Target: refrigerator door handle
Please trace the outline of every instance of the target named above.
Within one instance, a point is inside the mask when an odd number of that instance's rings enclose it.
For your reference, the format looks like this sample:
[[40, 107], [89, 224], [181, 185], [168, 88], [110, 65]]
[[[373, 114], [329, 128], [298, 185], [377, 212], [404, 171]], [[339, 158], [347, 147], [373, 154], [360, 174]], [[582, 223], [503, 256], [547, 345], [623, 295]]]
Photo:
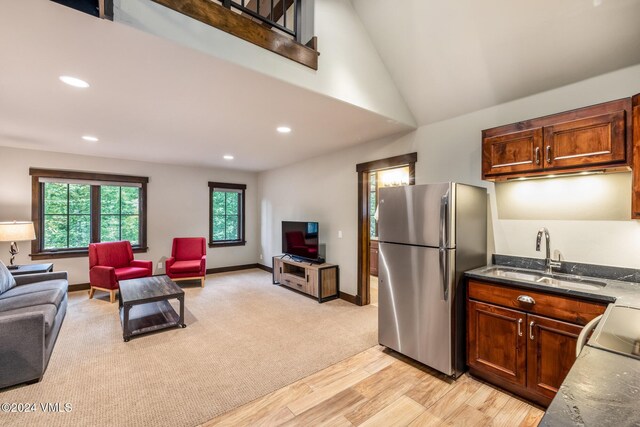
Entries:
[[448, 250], [440, 247], [439, 252], [439, 259], [440, 271], [443, 283], [443, 297], [444, 301], [448, 301], [449, 287], [449, 275], [448, 254]]
[[440, 248], [445, 248], [449, 247], [448, 237], [449, 231], [448, 209], [449, 197], [449, 190], [441, 197], [440, 204], [440, 240], [439, 244]]

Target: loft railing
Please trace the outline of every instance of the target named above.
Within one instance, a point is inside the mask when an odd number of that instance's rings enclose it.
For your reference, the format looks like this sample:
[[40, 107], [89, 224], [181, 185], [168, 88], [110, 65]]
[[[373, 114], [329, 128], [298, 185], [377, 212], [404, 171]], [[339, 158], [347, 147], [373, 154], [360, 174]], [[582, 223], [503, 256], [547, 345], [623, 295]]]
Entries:
[[226, 8], [239, 12], [257, 20], [268, 27], [279, 31], [290, 36], [299, 43], [302, 43], [301, 37], [302, 33], [301, 25], [302, 21], [302, 0], [242, 0], [238, 1], [228, 0], [218, 0], [219, 3]]

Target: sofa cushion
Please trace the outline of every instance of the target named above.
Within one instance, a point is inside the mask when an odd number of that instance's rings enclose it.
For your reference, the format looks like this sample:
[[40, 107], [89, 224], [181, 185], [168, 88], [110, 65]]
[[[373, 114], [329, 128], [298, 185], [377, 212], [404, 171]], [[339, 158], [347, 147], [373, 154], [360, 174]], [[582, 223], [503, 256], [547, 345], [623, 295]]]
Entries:
[[190, 261], [177, 261], [172, 264], [168, 269], [173, 273], [187, 273], [192, 272], [196, 273], [200, 272], [200, 268], [201, 262], [200, 260], [194, 260]]
[[13, 276], [1, 260], [0, 263], [0, 295], [7, 291], [16, 286], [15, 280]]
[[68, 281], [63, 279], [55, 279], [53, 280], [48, 280], [39, 282], [35, 282], [15, 287], [16, 288], [12, 289], [4, 294], [0, 295], [0, 300], [8, 297], [27, 294], [37, 292], [49, 290], [60, 290], [64, 295], [68, 290]]
[[145, 268], [135, 267], [124, 267], [115, 269], [115, 273], [118, 281], [122, 280], [126, 280], [136, 278], [147, 277], [149, 274], [149, 270]]
[[0, 299], [0, 311], [12, 310], [26, 307], [30, 307], [45, 304], [49, 304], [53, 305], [56, 311], [66, 294], [60, 289], [49, 289], [32, 292], [16, 292], [24, 290], [23, 287], [17, 287], [5, 293], [9, 294]]
[[57, 311], [56, 307], [52, 304], [44, 304], [40, 305], [19, 308], [0, 312], [0, 315], [5, 316], [24, 314], [33, 313], [42, 313], [44, 317], [45, 329], [45, 335], [48, 335], [53, 327]]

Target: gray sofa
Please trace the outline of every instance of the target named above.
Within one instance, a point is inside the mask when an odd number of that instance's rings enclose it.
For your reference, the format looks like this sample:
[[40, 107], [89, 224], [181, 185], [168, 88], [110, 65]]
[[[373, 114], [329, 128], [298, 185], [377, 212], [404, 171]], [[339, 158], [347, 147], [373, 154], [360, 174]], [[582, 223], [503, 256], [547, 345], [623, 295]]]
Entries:
[[46, 369], [66, 313], [68, 284], [66, 272], [58, 272], [18, 276], [13, 279], [4, 264], [0, 263], [0, 388], [8, 387], [16, 384], [38, 382], [42, 377]]

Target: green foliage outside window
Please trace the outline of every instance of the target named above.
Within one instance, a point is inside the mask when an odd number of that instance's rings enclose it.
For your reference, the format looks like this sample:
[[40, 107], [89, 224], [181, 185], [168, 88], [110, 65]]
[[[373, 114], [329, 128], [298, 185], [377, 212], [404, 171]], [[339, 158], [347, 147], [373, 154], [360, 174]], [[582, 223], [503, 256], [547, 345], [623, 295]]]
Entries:
[[[91, 223], [92, 219], [91, 190], [92, 186], [88, 184], [48, 183], [44, 184], [43, 229], [43, 249], [48, 250], [56, 249], [87, 248], [91, 240]], [[140, 213], [139, 209], [140, 191], [139, 187], [100, 186], [100, 241], [106, 241], [129, 240], [133, 246], [140, 243]]]
[[236, 191], [214, 190], [212, 200], [212, 237], [213, 241], [232, 241], [240, 239], [241, 209], [241, 193]]
[[105, 186], [100, 186], [101, 207], [100, 224], [100, 241], [105, 242], [111, 241], [128, 240], [133, 245], [139, 244], [139, 188], [135, 187]]
[[90, 241], [91, 233], [91, 186], [82, 184], [44, 183], [44, 213], [43, 217], [44, 239], [44, 249], [76, 248], [87, 247]]

